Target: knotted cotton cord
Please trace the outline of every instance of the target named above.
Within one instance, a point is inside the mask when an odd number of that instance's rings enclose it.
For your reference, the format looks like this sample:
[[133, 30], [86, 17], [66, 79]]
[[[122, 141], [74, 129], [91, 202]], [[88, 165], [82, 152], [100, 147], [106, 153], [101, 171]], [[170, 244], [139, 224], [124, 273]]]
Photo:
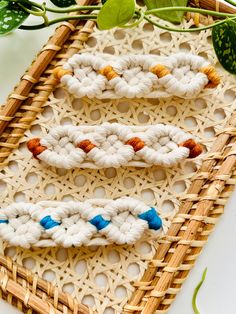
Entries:
[[81, 202], [69, 202], [43, 201], [35, 204], [29, 203], [13, 203], [7, 207], [0, 210], [0, 237], [11, 245], [28, 248], [32, 246], [43, 247], [55, 246], [70, 247], [72, 246], [77, 247], [84, 245], [104, 245], [112, 243], [121, 244], [133, 244], [142, 236], [144, 232], [150, 229], [156, 232], [162, 227], [162, 220], [159, 216], [156, 209], [152, 207], [151, 208], [141, 201], [130, 197], [123, 197], [115, 200], [105, 199], [92, 199]]
[[130, 98], [157, 98], [174, 96], [178, 96], [184, 98], [191, 98], [196, 96], [205, 88], [214, 88], [220, 83], [220, 79], [214, 67], [202, 57], [192, 54], [180, 53], [166, 57], [162, 57], [154, 55], [136, 55], [114, 56], [106, 54], [100, 54], [94, 55], [86, 53], [73, 55], [62, 68], [55, 68], [55, 75], [68, 90], [73, 95], [80, 98], [86, 96], [90, 98], [107, 99], [118, 99], [123, 97]]
[[184, 159], [197, 157], [202, 151], [202, 147], [193, 140], [191, 135], [174, 126], [161, 124], [142, 126], [128, 126], [116, 123], [105, 123], [97, 126], [88, 126], [84, 125], [78, 126], [68, 125], [55, 127], [42, 139], [36, 138], [29, 140], [27, 145], [33, 156], [49, 165], [61, 168], [69, 169], [76, 168], [107, 168], [112, 167], [117, 168], [123, 166], [149, 167], [153, 165], [158, 165], [167, 167], [172, 166]]

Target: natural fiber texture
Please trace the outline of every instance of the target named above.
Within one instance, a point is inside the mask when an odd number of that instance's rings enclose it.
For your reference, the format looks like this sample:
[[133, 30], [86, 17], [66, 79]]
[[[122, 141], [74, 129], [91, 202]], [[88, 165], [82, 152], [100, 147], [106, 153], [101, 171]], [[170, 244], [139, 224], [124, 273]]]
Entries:
[[190, 3], [190, 5], [195, 7], [199, 7], [203, 9], [214, 10], [212, 11], [221, 12], [230, 13], [234, 13], [236, 12], [235, 8], [231, 5], [225, 2], [218, 0], [191, 0]]
[[26, 248], [33, 246], [40, 247], [51, 247], [55, 246], [66, 247], [72, 247], [115, 244], [124, 245], [129, 245], [133, 244], [143, 236], [144, 232], [153, 230], [153, 236], [158, 236], [157, 232], [162, 226], [162, 220], [158, 215], [157, 210], [136, 199], [129, 197], [124, 197], [115, 200], [103, 199], [90, 199], [83, 202], [67, 202], [45, 201], [39, 202], [35, 204], [20, 202], [12, 203], [7, 207], [0, 210], [0, 236], [11, 245]]
[[112, 56], [108, 54], [74, 54], [62, 68], [56, 68], [54, 72], [56, 76], [68, 90], [71, 93], [76, 97], [83, 97], [105, 99], [118, 99], [123, 97], [130, 98], [158, 98], [176, 96], [186, 98], [191, 98], [195, 97], [205, 88], [214, 88], [220, 83], [220, 79], [213, 66], [210, 65], [208, 61], [199, 56], [188, 53], [180, 53], [164, 57], [157, 56], [153, 54], [143, 55], [136, 55], [132, 54], [119, 56]]
[[39, 159], [52, 166], [65, 169], [82, 168], [118, 168], [124, 166], [147, 167], [154, 165], [169, 167], [174, 165], [187, 158], [192, 158], [196, 157], [202, 153], [202, 147], [193, 140], [191, 135], [172, 125], [167, 125], [161, 124], [142, 126], [128, 126], [116, 123], [102, 123], [104, 124], [94, 126], [84, 125], [76, 126], [70, 125], [54, 127], [44, 138], [33, 138], [27, 142], [27, 146], [35, 158]]
[[[130, 303], [126, 307], [126, 313], [144, 310], [149, 314], [156, 308], [162, 314], [172, 302], [192, 266], [215, 223], [215, 219], [204, 218], [208, 213], [211, 218], [217, 218], [223, 211], [223, 207], [236, 181], [233, 175], [234, 153], [235, 117], [231, 121], [232, 128], [223, 129], [224, 124], [236, 107], [234, 91], [236, 87], [234, 77], [227, 74], [216, 64], [223, 82], [216, 90], [205, 90], [200, 98], [188, 100], [176, 98], [162, 100], [124, 99], [113, 101], [77, 99], [59, 88], [49, 97], [50, 101], [43, 105], [45, 111], [41, 112], [42, 94], [47, 96], [47, 84], [39, 86], [34, 91], [35, 96], [33, 104], [29, 107], [26, 101], [2, 136], [0, 154], [4, 168], [1, 173], [1, 186], [2, 204], [7, 205], [15, 201], [35, 202], [46, 199], [55, 200], [80, 200], [93, 197], [117, 198], [123, 196], [131, 196], [147, 201], [152, 205], [160, 209], [161, 216], [177, 213], [180, 199], [186, 200], [180, 208], [181, 215], [176, 216], [171, 229], [171, 234], [157, 242], [151, 237], [145, 237], [132, 246], [110, 246], [106, 247], [73, 249], [35, 249], [31, 251], [17, 248], [3, 248], [4, 252], [19, 263], [31, 268], [37, 274], [53, 281], [62, 289], [71, 293], [75, 298], [96, 308], [98, 313], [120, 313], [127, 300], [136, 289]], [[34, 136], [42, 137], [53, 127], [57, 125], [86, 123], [97, 124], [105, 121], [126, 124], [138, 124], [172, 123], [196, 136], [208, 151], [217, 133], [221, 132], [213, 149], [217, 153], [211, 153], [193, 182], [187, 196], [186, 192], [198, 166], [192, 161], [187, 160], [177, 167], [166, 169], [155, 167], [145, 169], [129, 168], [98, 170], [68, 170], [42, 167], [37, 160], [33, 160], [26, 148], [26, 141]], [[101, 32], [97, 31], [90, 38], [84, 51], [93, 53], [98, 52], [119, 54], [136, 53], [150, 53], [167, 55], [181, 51], [190, 51], [208, 58], [214, 65], [216, 61], [211, 45], [209, 32], [189, 35], [175, 33], [171, 34], [155, 29], [148, 23], [136, 29]], [[37, 118], [17, 149], [10, 156], [4, 163], [3, 158], [9, 155], [9, 151], [18, 145], [6, 142], [11, 133], [10, 139], [19, 137], [22, 130], [27, 129], [30, 122], [34, 120], [34, 111]], [[149, 270], [141, 280], [132, 285], [133, 281], [141, 277], [147, 266], [149, 260]], [[186, 237], [186, 232], [193, 229], [193, 238]], [[68, 57], [64, 50], [57, 59]], [[173, 255], [177, 263], [167, 264]], [[48, 74], [41, 76], [41, 82], [46, 82]], [[200, 209], [196, 202], [204, 202]], [[9, 117], [3, 116], [3, 121], [9, 121]], [[153, 303], [153, 307], [146, 305], [148, 301]], [[197, 215], [193, 218], [196, 207], [198, 207]], [[160, 298], [168, 290], [165, 299]], [[162, 279], [154, 290], [160, 276]], [[72, 36], [67, 44], [71, 46]], [[167, 278], [171, 288], [166, 286]], [[216, 206], [211, 210], [213, 202]]]
[[[198, 7], [202, 9], [212, 10], [212, 11], [228, 13], [232, 14], [232, 13], [236, 14], [236, 9], [231, 5], [225, 2], [226, 1], [216, 0], [190, 0], [187, 5], [194, 7]], [[188, 21], [192, 19], [193, 22], [195, 26], [205, 25], [209, 25], [214, 23], [214, 20], [218, 19], [218, 17], [214, 17], [209, 15], [204, 15], [197, 13], [190, 12], [186, 12], [185, 17]]]
[[18, 309], [27, 314], [36, 313], [40, 313], [44, 314], [49, 313], [66, 313], [71, 314], [75, 313], [82, 314], [93, 314], [94, 312], [86, 306], [79, 304], [68, 294], [61, 292], [59, 288], [54, 287], [51, 283], [40, 278], [35, 274], [14, 262], [13, 262], [11, 258], [0, 255], [0, 297], [7, 300], [11, 304], [15, 305]]

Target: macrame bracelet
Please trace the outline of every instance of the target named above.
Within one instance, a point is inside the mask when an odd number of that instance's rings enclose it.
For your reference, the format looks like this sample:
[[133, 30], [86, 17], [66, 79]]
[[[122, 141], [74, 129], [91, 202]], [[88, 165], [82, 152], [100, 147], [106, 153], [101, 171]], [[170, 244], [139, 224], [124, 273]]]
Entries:
[[220, 79], [213, 66], [202, 57], [195, 55], [183, 53], [179, 53], [168, 57], [163, 57], [152, 55], [139, 55], [113, 56], [105, 54], [92, 55], [90, 54], [74, 54], [62, 68], [56, 68], [54, 74], [68, 90], [72, 94], [79, 98], [86, 96], [90, 98], [107, 99], [116, 99], [124, 97], [129, 98], [155, 98], [168, 97], [173, 95], [185, 98], [191, 98], [197, 95], [205, 88], [214, 88], [220, 83]]
[[27, 145], [33, 156], [52, 166], [68, 169], [77, 168], [106, 168], [113, 167], [117, 168], [123, 166], [149, 167], [153, 165], [171, 166], [186, 158], [193, 158], [201, 154], [202, 150], [201, 145], [195, 143], [190, 134], [184, 132], [175, 126], [160, 124], [144, 126], [127, 126], [116, 123], [105, 123], [99, 126], [88, 126], [84, 125], [80, 126], [67, 125], [54, 128], [43, 139], [35, 138], [28, 141]]
[[142, 202], [136, 199], [128, 197], [124, 197], [116, 200], [102, 199], [93, 199], [82, 202], [69, 202], [43, 201], [35, 204], [27, 203], [14, 203], [7, 207], [0, 210], [0, 237], [11, 245], [27, 248], [32, 246], [43, 247], [57, 246], [68, 247], [74, 246], [75, 247], [93, 245], [105, 245], [115, 243], [120, 245], [127, 244], [133, 244], [139, 239], [145, 231], [150, 229], [157, 232], [162, 226], [162, 221], [155, 208], [149, 207]]

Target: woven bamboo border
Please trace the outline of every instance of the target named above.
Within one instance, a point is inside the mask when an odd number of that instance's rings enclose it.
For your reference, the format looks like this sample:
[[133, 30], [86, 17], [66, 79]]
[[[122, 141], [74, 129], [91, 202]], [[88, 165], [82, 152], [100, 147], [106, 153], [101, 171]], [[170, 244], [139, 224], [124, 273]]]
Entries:
[[235, 8], [227, 3], [225, 2], [226, 3], [216, 0], [190, 0], [190, 2], [189, 4], [193, 6], [202, 8], [219, 12], [231, 13], [235, 13]]
[[49, 282], [45, 281], [23, 267], [13, 262], [11, 258], [0, 255], [0, 297], [6, 300], [10, 303], [17, 306], [17, 308], [29, 314], [31, 310], [37, 313], [45, 314], [48, 313], [53, 313], [58, 314], [63, 313], [74, 314], [72, 313], [85, 314], [90, 314], [95, 313], [85, 305], [79, 304], [69, 295], [60, 291]]
[[[33, 63], [22, 77], [12, 94], [10, 94], [6, 103], [0, 113], [0, 167], [5, 165], [4, 161], [9, 155], [13, 148], [17, 148], [19, 140], [27, 129], [29, 128], [31, 123], [36, 117], [37, 113], [41, 111], [42, 106], [58, 82], [52, 74], [52, 69], [57, 65], [63, 64], [63, 62], [76, 52], [80, 50], [92, 31], [94, 24], [93, 22], [79, 22], [74, 20], [72, 21], [63, 23], [56, 29], [55, 34], [51, 37], [46, 45], [42, 49]], [[81, 0], [79, 4], [84, 5], [90, 4], [95, 1], [89, 0]]]
[[[178, 213], [174, 219], [164, 241], [159, 241], [159, 246], [156, 254], [153, 258], [140, 281], [134, 284], [137, 288], [126, 307], [125, 305], [124, 313], [132, 313], [138, 311], [146, 314], [155, 312], [158, 308], [159, 313], [164, 313], [169, 307], [184, 281], [207, 240], [208, 237], [213, 230], [218, 217], [224, 212], [221, 210], [214, 210], [214, 205], [217, 200], [222, 194], [225, 184], [233, 175], [233, 171], [236, 161], [236, 146], [235, 142], [236, 120], [236, 113], [231, 118], [223, 132], [219, 134], [212, 148], [195, 177], [179, 209]], [[232, 192], [232, 189], [227, 188], [225, 197], [230, 197], [228, 191]], [[234, 183], [234, 180], [230, 182]]]
[[[192, 179], [192, 183], [176, 217], [164, 240], [159, 241], [159, 247], [156, 254], [150, 262], [148, 267], [141, 280], [135, 283], [136, 290], [129, 302], [124, 309], [124, 313], [153, 313], [157, 308], [159, 313], [166, 312], [187, 276], [209, 235], [212, 231], [217, 219], [224, 211], [213, 207], [219, 197], [228, 198], [232, 189], [229, 185], [224, 189], [225, 183], [229, 184], [229, 179], [233, 176], [233, 171], [236, 160], [235, 138], [236, 132], [236, 114], [231, 117], [223, 133], [218, 134], [211, 151], [207, 156], [196, 176]], [[6, 166], [6, 159], [14, 148], [17, 148], [19, 140], [42, 109], [42, 106], [57, 83], [52, 75], [52, 68], [63, 63], [68, 58], [80, 49], [92, 31], [93, 22], [79, 23], [74, 21], [64, 23], [59, 27], [23, 77], [13, 93], [9, 97], [7, 102], [0, 114], [0, 166]], [[1, 296], [25, 312], [30, 313], [34, 312], [41, 313], [67, 313], [93, 313], [86, 306], [80, 305], [66, 294], [60, 292], [50, 284], [34, 275], [23, 267], [17, 265], [8, 257], [0, 256], [1, 273], [0, 280]], [[87, 4], [92, 2], [84, 0], [80, 4]], [[231, 179], [230, 184], [235, 185], [235, 179]]]

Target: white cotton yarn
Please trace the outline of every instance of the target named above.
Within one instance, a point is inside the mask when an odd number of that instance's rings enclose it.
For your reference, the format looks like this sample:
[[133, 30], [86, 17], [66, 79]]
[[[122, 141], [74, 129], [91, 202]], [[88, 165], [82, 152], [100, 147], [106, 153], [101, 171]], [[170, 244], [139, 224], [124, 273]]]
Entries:
[[[28, 147], [37, 159], [41, 160], [47, 164], [60, 168], [70, 169], [75, 168], [107, 168], [112, 167], [117, 168], [123, 166], [149, 167], [153, 165], [158, 165], [166, 167], [172, 166], [184, 159], [188, 158], [190, 154], [190, 148], [179, 145], [193, 137], [191, 135], [174, 126], [161, 124], [141, 126], [128, 126], [117, 123], [104, 123], [96, 126], [79, 125], [79, 126], [70, 125], [58, 126], [54, 128], [42, 139], [33, 139], [28, 142]], [[35, 153], [35, 149], [38, 149], [37, 145], [44, 149], [39, 152]], [[82, 144], [88, 142], [87, 148]], [[36, 146], [35, 140], [38, 141]], [[138, 142], [137, 144], [132, 142]]]
[[[72, 94], [76, 97], [85, 97], [103, 99], [118, 99], [123, 97], [130, 98], [158, 98], [176, 96], [183, 98], [192, 98], [198, 95], [209, 83], [209, 78], [206, 74], [202, 72], [203, 68], [210, 66], [210, 63], [203, 58], [199, 56], [188, 53], [179, 53], [166, 57], [162, 57], [154, 55], [130, 55], [116, 56], [105, 54], [98, 54], [94, 55], [86, 53], [81, 54], [75, 54], [64, 64], [63, 68], [72, 72], [61, 77], [61, 82], [68, 90]], [[168, 69], [169, 73], [163, 77], [159, 77], [150, 70], [158, 64], [163, 65]], [[106, 76], [101, 74], [101, 70], [107, 66], [111, 66], [118, 75], [118, 76], [109, 80]]]
[[5, 208], [0, 209], [0, 237], [11, 245], [29, 248], [33, 246], [40, 247], [62, 246], [63, 247], [75, 247], [93, 245], [105, 245], [115, 243], [120, 245], [125, 244], [133, 244], [142, 236], [144, 232], [150, 229], [155, 233], [162, 228], [162, 221], [155, 209], [148, 206], [141, 201], [130, 197], [123, 197], [115, 200], [105, 199], [92, 199], [81, 202], [69, 202], [43, 201], [35, 204], [27, 203], [14, 203]]

